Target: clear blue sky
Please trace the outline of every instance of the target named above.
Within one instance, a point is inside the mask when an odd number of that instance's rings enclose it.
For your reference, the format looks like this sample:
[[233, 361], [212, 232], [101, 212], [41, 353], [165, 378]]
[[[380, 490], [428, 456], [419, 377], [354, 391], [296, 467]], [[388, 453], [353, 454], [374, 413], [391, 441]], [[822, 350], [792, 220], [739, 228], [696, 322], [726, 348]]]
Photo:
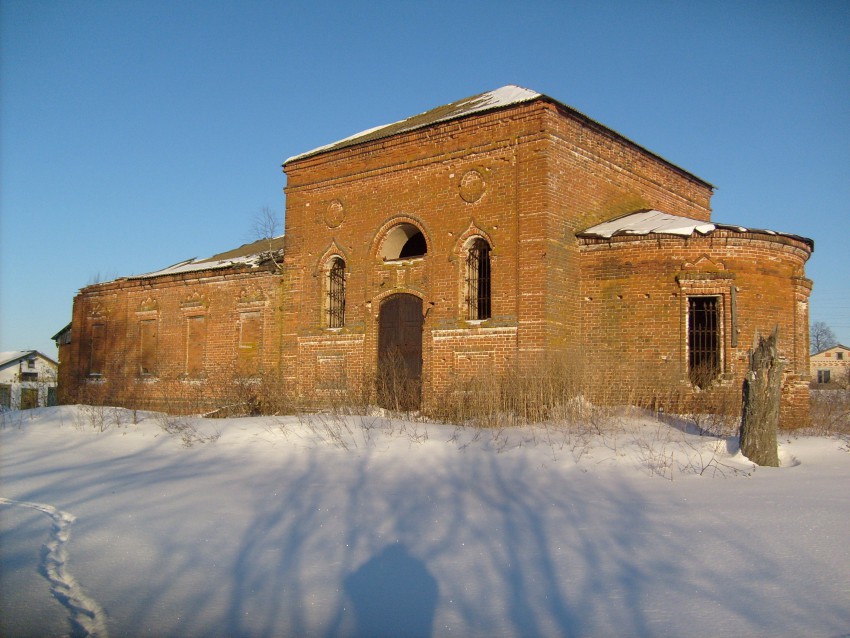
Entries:
[[509, 84], [519, 84], [562, 101], [719, 187], [713, 199], [714, 220], [805, 235], [817, 242], [807, 273], [815, 282], [810, 319], [828, 322], [843, 343], [850, 342], [850, 1], [662, 2], [551, 1], [349, 2], [166, 2], [1, 0], [0, 13], [0, 350], [35, 349], [56, 356], [50, 337], [70, 320], [74, 293], [88, 283], [157, 269], [192, 256], [204, 257], [252, 240], [252, 220], [263, 207], [285, 212], [283, 159], [367, 128], [395, 121], [438, 105]]

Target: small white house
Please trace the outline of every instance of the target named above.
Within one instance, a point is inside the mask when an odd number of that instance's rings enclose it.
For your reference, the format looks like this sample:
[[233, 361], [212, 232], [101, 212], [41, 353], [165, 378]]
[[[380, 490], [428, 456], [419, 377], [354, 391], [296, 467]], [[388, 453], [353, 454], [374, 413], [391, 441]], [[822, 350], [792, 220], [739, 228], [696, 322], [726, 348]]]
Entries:
[[0, 410], [27, 409], [55, 404], [58, 369], [58, 362], [34, 350], [0, 352]]
[[837, 384], [841, 385], [850, 383], [850, 347], [839, 344], [810, 356], [810, 363], [812, 380], [819, 385]]

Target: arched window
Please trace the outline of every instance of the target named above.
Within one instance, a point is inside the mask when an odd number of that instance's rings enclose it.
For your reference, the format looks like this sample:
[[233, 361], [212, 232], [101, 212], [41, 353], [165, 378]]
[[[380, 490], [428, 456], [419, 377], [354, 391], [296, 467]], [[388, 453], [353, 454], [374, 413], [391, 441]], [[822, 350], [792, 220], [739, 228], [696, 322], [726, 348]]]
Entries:
[[400, 223], [389, 231], [382, 244], [380, 256], [387, 261], [425, 256], [427, 252], [427, 243], [423, 234], [415, 225], [408, 223]]
[[345, 322], [345, 261], [338, 257], [333, 259], [328, 270], [327, 280], [328, 284], [327, 291], [327, 302], [326, 306], [327, 318], [327, 327], [332, 328], [339, 328], [344, 326]]
[[467, 319], [472, 320], [479, 320], [491, 318], [490, 253], [491, 249], [488, 243], [482, 238], [476, 238], [469, 246], [466, 262], [466, 281], [465, 279]]

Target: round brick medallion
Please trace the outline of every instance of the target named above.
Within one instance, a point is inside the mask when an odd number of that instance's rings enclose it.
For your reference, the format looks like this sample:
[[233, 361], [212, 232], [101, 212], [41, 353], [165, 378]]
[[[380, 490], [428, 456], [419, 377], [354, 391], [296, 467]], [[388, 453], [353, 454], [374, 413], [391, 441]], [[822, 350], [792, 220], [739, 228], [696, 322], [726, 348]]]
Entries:
[[465, 173], [461, 179], [459, 188], [459, 192], [462, 199], [469, 203], [473, 203], [479, 200], [485, 192], [486, 186], [485, 182], [482, 176], [478, 171], [473, 169]]
[[335, 228], [339, 226], [343, 221], [345, 212], [342, 203], [337, 200], [333, 200], [328, 206], [324, 216], [324, 220], [328, 227]]

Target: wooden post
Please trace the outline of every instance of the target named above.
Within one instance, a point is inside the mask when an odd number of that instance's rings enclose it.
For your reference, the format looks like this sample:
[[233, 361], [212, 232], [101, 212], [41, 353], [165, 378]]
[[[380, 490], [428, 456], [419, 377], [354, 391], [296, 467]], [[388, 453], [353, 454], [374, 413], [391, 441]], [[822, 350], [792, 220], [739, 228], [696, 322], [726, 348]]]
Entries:
[[740, 429], [740, 447], [743, 454], [757, 465], [779, 467], [777, 437], [783, 364], [778, 360], [777, 351], [778, 325], [769, 337], [758, 336], [758, 344], [749, 353], [750, 367], [743, 384], [743, 398], [742, 417]]

